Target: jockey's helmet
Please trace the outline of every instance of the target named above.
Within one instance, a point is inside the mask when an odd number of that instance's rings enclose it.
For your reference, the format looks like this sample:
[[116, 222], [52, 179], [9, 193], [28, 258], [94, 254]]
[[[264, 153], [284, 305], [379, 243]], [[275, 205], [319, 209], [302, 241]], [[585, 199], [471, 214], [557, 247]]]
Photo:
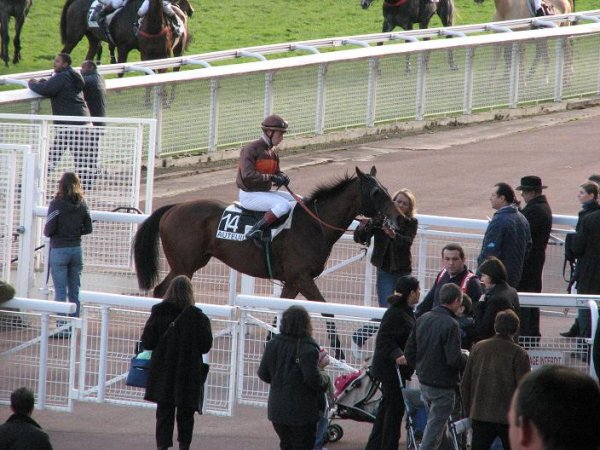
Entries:
[[288, 125], [287, 121], [278, 115], [269, 115], [263, 120], [261, 124], [261, 128], [265, 131], [269, 130], [272, 131], [280, 131], [284, 133], [287, 131]]

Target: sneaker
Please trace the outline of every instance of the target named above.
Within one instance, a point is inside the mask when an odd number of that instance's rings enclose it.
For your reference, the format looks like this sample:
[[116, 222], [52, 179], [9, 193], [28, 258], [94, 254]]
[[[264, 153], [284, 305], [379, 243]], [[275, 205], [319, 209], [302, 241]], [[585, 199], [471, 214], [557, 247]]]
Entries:
[[355, 339], [351, 339], [351, 351], [354, 357], [359, 360], [362, 360], [364, 355], [363, 352], [362, 347], [357, 344], [354, 340]]

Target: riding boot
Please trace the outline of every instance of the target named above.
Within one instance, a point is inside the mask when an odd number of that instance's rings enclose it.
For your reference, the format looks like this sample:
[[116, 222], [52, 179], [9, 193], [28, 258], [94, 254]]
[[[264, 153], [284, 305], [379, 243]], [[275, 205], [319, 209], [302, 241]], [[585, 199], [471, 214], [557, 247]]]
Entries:
[[570, 329], [566, 332], [561, 332], [560, 335], [564, 337], [577, 337], [579, 334], [579, 323], [577, 319], [576, 318]]
[[263, 232], [268, 226], [274, 222], [277, 218], [271, 211], [267, 211], [262, 219], [259, 220], [245, 236], [247, 239], [251, 239], [256, 246], [260, 248], [262, 247], [262, 240]]
[[543, 7], [542, 9], [541, 7], [536, 10], [535, 15], [536, 17], [540, 17], [545, 16], [545, 14], [543, 10]]

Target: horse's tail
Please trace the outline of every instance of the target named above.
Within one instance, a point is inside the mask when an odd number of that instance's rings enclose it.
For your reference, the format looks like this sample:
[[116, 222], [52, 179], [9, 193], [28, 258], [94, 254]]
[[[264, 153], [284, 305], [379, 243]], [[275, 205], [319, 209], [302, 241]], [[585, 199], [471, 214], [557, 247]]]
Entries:
[[60, 26], [61, 42], [63, 45], [66, 44], [67, 38], [67, 15], [69, 8], [76, 0], [67, 0], [64, 5], [62, 10], [60, 22]]
[[165, 213], [176, 205], [173, 204], [162, 207], [153, 212], [142, 224], [135, 235], [133, 243], [133, 251], [135, 268], [139, 287], [144, 290], [149, 290], [155, 285], [158, 280], [158, 251], [159, 223]]

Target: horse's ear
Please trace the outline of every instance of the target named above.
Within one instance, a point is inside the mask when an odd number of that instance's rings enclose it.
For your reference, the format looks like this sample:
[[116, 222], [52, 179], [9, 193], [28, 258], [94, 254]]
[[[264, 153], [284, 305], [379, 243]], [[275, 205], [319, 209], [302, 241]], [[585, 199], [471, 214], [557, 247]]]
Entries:
[[377, 172], [377, 170], [375, 166], [372, 166], [371, 170], [370, 171], [370, 175], [374, 177], [376, 176]]
[[364, 178], [365, 176], [365, 174], [357, 167], [355, 167], [356, 173], [357, 174], [359, 178]]

